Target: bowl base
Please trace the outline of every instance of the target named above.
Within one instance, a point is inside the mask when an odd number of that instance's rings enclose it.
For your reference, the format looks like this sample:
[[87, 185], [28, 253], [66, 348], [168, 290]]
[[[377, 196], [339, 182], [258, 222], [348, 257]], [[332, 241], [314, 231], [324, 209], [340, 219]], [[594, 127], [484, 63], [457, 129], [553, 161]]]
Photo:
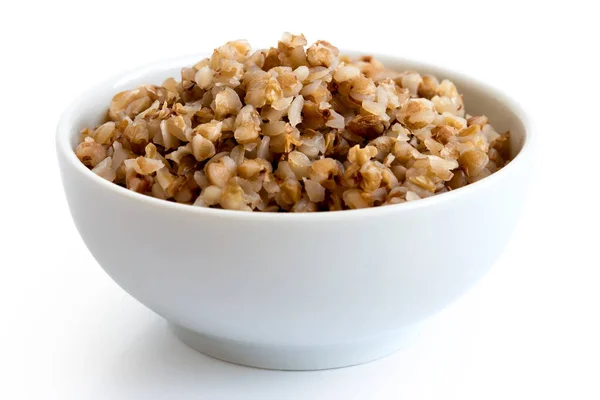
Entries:
[[414, 325], [401, 330], [359, 341], [344, 344], [325, 346], [273, 346], [244, 342], [202, 334], [178, 325], [169, 323], [170, 328], [181, 341], [188, 346], [206, 355], [228, 362], [257, 368], [277, 370], [318, 370], [345, 367], [361, 364], [376, 360], [392, 354], [406, 345], [418, 332], [417, 326]]

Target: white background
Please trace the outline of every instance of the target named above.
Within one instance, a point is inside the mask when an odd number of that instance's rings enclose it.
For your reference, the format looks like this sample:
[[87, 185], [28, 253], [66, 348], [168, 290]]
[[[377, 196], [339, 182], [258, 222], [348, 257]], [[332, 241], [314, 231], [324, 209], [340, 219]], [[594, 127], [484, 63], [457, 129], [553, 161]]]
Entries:
[[[216, 2], [60, 1], [3, 2], [0, 13], [1, 192], [0, 225], [0, 399], [440, 399], [600, 399], [600, 286], [598, 186], [600, 106], [598, 12], [585, 2], [506, 2], [418, 1], [385, 3], [376, 0], [343, 5], [338, 1]], [[228, 40], [247, 37], [255, 47], [274, 45], [283, 31], [303, 32], [309, 40], [326, 39], [339, 47], [397, 55], [424, 60], [466, 72], [505, 90], [521, 102], [534, 120], [539, 134], [535, 181], [526, 211], [506, 252], [480, 284], [430, 322], [429, 327], [415, 343], [384, 360], [357, 367], [328, 371], [301, 373], [264, 371], [231, 365], [205, 357], [184, 347], [168, 332], [163, 321], [123, 292], [106, 276], [87, 251], [71, 221], [58, 174], [53, 145], [54, 128], [62, 110], [79, 91], [118, 72], [165, 57], [208, 51]]]

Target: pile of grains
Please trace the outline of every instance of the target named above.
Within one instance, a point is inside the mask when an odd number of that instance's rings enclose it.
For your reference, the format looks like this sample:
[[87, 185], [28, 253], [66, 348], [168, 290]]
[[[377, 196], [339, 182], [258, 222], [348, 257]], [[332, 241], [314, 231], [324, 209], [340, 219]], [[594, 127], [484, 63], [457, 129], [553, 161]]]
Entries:
[[497, 133], [484, 115], [470, 116], [465, 113], [462, 97], [452, 82], [413, 71], [398, 72], [390, 70], [370, 56], [353, 59], [339, 54], [338, 49], [326, 41], [318, 41], [307, 48], [306, 37], [285, 33], [276, 48], [253, 51], [245, 40], [229, 42], [215, 50], [212, 56], [181, 70], [181, 81], [169, 77], [161, 86], [145, 85], [113, 96], [107, 115], [107, 122], [95, 128], [83, 129], [76, 156], [97, 175], [128, 189], [158, 198], [197, 206], [249, 211], [292, 212], [326, 211], [364, 208], [412, 201], [456, 189], [486, 177], [504, 166], [508, 160], [508, 133]]

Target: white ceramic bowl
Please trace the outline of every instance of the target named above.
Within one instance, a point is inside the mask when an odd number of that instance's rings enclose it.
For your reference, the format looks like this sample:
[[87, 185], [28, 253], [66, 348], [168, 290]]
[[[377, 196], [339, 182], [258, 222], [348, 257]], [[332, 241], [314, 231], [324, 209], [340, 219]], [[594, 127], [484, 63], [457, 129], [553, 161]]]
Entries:
[[81, 95], [66, 111], [58, 126], [57, 149], [63, 183], [73, 219], [90, 252], [110, 276], [130, 295], [169, 321], [178, 337], [190, 346], [209, 355], [232, 362], [264, 368], [302, 370], [331, 368], [363, 363], [389, 354], [400, 348], [418, 323], [446, 306], [478, 281], [498, 258], [511, 236], [524, 202], [533, 162], [533, 132], [521, 107], [495, 89], [457, 73], [408, 60], [378, 56], [388, 66], [399, 70], [412, 69], [453, 80], [463, 95], [470, 114], [486, 114], [499, 132], [510, 128], [514, 160], [494, 175], [458, 190], [414, 202], [361, 210], [298, 214], [257, 213], [201, 208], [168, 202], [132, 192], [100, 178], [85, 167], [74, 154], [80, 128], [99, 123], [113, 94], [143, 83], [160, 83], [166, 77], [178, 76], [180, 68], [201, 59], [203, 55], [162, 62], [121, 75]]

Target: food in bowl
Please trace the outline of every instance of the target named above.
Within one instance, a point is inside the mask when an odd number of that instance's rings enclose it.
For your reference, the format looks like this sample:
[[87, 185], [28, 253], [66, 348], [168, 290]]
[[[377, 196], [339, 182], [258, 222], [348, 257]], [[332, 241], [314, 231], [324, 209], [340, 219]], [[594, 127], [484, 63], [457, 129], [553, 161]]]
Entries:
[[147, 84], [116, 94], [109, 105], [106, 122], [97, 127], [84, 129], [75, 152], [80, 161], [101, 177], [136, 192], [162, 199], [204, 207], [251, 211], [292, 212], [330, 211], [363, 208], [407, 202], [454, 190], [482, 179], [502, 168], [509, 160], [509, 132], [497, 133], [484, 115], [467, 115], [460, 92], [451, 81], [412, 71], [400, 72], [388, 69], [373, 57], [365, 56], [353, 59], [340, 54], [336, 47], [325, 41], [318, 41], [308, 47], [305, 37], [285, 33], [276, 48], [253, 51], [245, 40], [229, 42], [215, 50], [211, 56], [181, 70], [181, 80], [169, 78], [160, 85]]
[[[105, 123], [107, 105], [115, 93], [149, 83], [157, 84], [179, 73], [182, 65], [192, 65], [206, 55], [163, 60], [119, 75], [83, 92], [64, 112], [56, 129], [56, 147], [62, 180], [71, 215], [85, 245], [101, 267], [128, 294], [165, 319], [182, 342], [208, 355], [232, 362], [264, 368], [306, 370], [341, 367], [363, 363], [386, 356], [406, 345], [425, 322], [472, 287], [489, 269], [505, 249], [523, 209], [533, 174], [536, 133], [526, 112], [515, 100], [492, 86], [446, 68], [382, 53], [376, 57], [392, 70], [411, 70], [452, 80], [461, 90], [468, 110], [474, 115], [486, 114], [500, 132], [510, 130], [510, 163], [483, 181], [438, 196], [394, 206], [374, 207], [352, 211], [301, 213], [242, 212], [192, 206], [136, 193], [97, 177], [75, 155], [80, 129]], [[361, 53], [347, 49], [348, 53], [358, 59]]]

